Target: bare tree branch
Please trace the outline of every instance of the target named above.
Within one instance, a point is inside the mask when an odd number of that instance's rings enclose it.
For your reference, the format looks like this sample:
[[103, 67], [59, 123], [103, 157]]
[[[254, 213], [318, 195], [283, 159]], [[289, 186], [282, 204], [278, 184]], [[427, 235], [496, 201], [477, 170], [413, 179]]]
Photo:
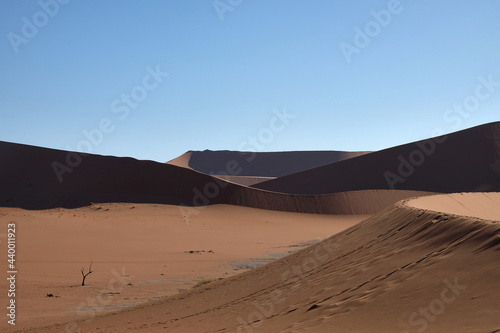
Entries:
[[84, 269], [83, 267], [81, 270], [81, 272], [83, 277], [82, 282], [82, 286], [85, 286], [85, 280], [87, 276], [93, 272], [92, 269], [92, 260], [89, 267], [89, 269], [88, 273], [85, 274]]

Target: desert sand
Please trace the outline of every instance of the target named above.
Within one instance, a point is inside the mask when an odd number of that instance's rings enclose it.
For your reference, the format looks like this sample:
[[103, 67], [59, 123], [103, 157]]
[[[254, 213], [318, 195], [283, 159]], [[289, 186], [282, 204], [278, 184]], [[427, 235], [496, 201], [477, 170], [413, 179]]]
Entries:
[[[0, 184], [1, 245], [6, 254], [6, 233], [8, 223], [17, 223], [18, 304], [16, 327], [1, 323], [1, 331], [38, 332], [388, 332], [499, 332], [500, 272], [497, 267], [500, 250], [500, 122], [495, 122], [439, 137], [356, 156], [331, 153], [340, 160], [322, 165], [312, 152], [266, 154], [256, 165], [237, 160], [249, 152], [189, 152], [168, 163], [77, 153], [5, 142], [0, 142]], [[298, 162], [297, 173], [278, 175], [280, 157], [285, 155], [291, 160], [309, 157], [312, 169]], [[215, 175], [221, 166], [239, 172], [235, 180], [235, 174]], [[87, 272], [92, 261], [92, 272], [81, 287], [81, 267]], [[249, 178], [274, 178], [250, 185]], [[9, 288], [5, 279], [0, 286], [5, 291]], [[391, 186], [388, 171], [397, 182]]]
[[[197, 282], [207, 279], [225, 278], [271, 261], [326, 238], [359, 222], [368, 216], [362, 215], [338, 216], [276, 212], [225, 205], [219, 205], [200, 208], [200, 212], [186, 220], [179, 207], [169, 205], [108, 203], [73, 209], [56, 208], [45, 210], [25, 210], [17, 208], [0, 208], [1, 226], [14, 222], [17, 226], [18, 268], [18, 289], [17, 300], [19, 308], [17, 323], [18, 329], [91, 318], [99, 314], [148, 302], [159, 298], [188, 292]], [[81, 267], [87, 272], [91, 260], [93, 272], [86, 279], [86, 287], [81, 287]], [[6, 280], [0, 282], [0, 290], [8, 290]], [[5, 320], [0, 323], [2, 330], [8, 328]], [[2, 249], [6, 251], [6, 242], [2, 239]]]
[[[85, 322], [72, 323], [84, 331], [126, 332], [130, 331], [161, 332], [349, 332], [494, 332], [500, 329], [497, 312], [500, 293], [500, 272], [497, 268], [500, 245], [498, 234], [500, 230], [500, 216], [496, 207], [500, 206], [500, 193], [480, 194], [473, 193], [460, 195], [451, 201], [446, 195], [434, 197], [434, 202], [443, 201], [449, 213], [486, 195], [490, 203], [490, 211], [497, 210], [497, 220], [489, 220], [424, 209], [426, 201], [400, 202], [361, 223], [307, 248], [264, 266], [164, 299]], [[60, 325], [37, 329], [37, 333], [63, 331]]]

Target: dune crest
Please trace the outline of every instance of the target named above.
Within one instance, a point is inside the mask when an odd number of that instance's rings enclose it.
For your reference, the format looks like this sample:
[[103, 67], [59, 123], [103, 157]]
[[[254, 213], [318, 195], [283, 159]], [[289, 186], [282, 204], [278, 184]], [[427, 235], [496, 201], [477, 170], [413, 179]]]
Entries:
[[423, 196], [417, 199], [408, 200], [406, 204], [411, 207], [450, 214], [473, 217], [488, 220], [500, 221], [500, 205], [498, 205], [500, 194], [499, 192], [493, 192], [489, 193], [458, 193], [446, 195]]

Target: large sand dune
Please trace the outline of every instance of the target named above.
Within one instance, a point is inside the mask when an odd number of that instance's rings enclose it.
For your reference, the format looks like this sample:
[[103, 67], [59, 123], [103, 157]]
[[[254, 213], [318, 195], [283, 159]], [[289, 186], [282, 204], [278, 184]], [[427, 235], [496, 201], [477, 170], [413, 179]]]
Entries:
[[255, 187], [268, 190], [287, 193], [308, 194], [329, 193], [369, 189], [389, 189], [418, 190], [445, 193], [484, 191], [500, 191], [500, 122], [496, 122], [453, 133], [446, 136], [411, 143], [368, 154], [257, 184]]
[[[427, 193], [400, 191], [385, 191], [329, 195], [291, 195], [255, 189], [229, 182], [186, 168], [157, 162], [90, 154], [83, 156], [77, 153], [4, 142], [0, 142], [0, 153], [2, 160], [0, 167], [0, 205], [6, 207], [17, 207], [31, 209], [42, 209], [60, 207], [68, 208], [85, 206], [93, 202], [159, 203], [192, 206], [202, 206], [212, 204], [228, 204], [259, 208], [293, 212], [339, 214], [371, 214], [401, 199]], [[186, 208], [186, 214], [196, 214], [197, 210]], [[375, 199], [358, 201], [360, 195], [366, 199], [371, 196]]]
[[85, 155], [64, 151], [4, 142], [0, 142], [0, 153], [2, 157], [0, 168], [0, 205], [10, 207], [33, 208], [76, 207], [87, 205], [91, 202], [135, 202], [176, 204], [192, 202], [194, 187], [214, 180], [212, 177], [183, 168], [150, 161], [141, 161], [131, 158], [122, 158], [89, 154]]
[[[500, 328], [498, 309], [500, 305], [500, 272], [497, 264], [500, 257], [500, 216], [500, 193], [480, 194], [473, 193], [450, 197], [445, 195], [432, 197], [431, 210], [427, 209], [428, 199], [397, 203], [376, 215], [324, 241], [284, 258], [246, 273], [212, 283], [201, 288], [136, 308], [94, 319], [90, 322], [79, 322], [78, 327], [84, 332], [127, 332], [131, 331], [152, 332], [381, 332], [497, 332]], [[489, 211], [495, 214], [496, 220], [487, 220], [453, 214], [463, 212], [462, 206], [467, 206], [469, 215], [482, 214], [482, 207], [474, 207], [476, 201], [487, 202]], [[38, 328], [36, 332], [62, 332], [65, 326], [53, 326], [45, 329]], [[435, 203], [446, 205], [446, 213], [433, 211]]]

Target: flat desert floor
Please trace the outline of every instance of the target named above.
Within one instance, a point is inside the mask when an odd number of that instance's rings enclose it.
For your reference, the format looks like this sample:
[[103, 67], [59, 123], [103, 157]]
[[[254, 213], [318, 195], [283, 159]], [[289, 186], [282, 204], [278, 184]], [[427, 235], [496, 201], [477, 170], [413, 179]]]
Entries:
[[[321, 215], [279, 212], [225, 205], [217, 205], [192, 209], [189, 216], [178, 206], [147, 204], [108, 203], [73, 209], [26, 210], [15, 208], [0, 208], [0, 219], [2, 227], [1, 246], [6, 251], [7, 224], [15, 221], [17, 232], [17, 317], [15, 329], [24, 329], [82, 320], [92, 321], [96, 316], [189, 291], [200, 281], [229, 277], [296, 251], [348, 228], [369, 217], [368, 215]], [[86, 279], [85, 287], [81, 286], [81, 268], [87, 273], [92, 260], [92, 272]], [[0, 325], [0, 330], [11, 329], [4, 319]], [[4, 278], [0, 284], [2, 291], [8, 288]]]

